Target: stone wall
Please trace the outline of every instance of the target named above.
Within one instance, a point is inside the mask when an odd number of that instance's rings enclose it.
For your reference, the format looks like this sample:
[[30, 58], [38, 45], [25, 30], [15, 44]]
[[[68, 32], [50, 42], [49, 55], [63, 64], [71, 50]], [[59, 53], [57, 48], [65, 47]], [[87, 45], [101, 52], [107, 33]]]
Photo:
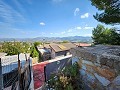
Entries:
[[120, 46], [107, 46], [99, 45], [97, 46], [91, 47], [79, 48], [81, 47], [74, 48], [70, 50], [73, 56], [72, 59], [76, 61], [77, 59], [78, 61], [78, 63], [80, 67], [80, 72], [82, 76], [82, 78], [86, 86], [87, 85], [90, 89], [97, 90], [120, 90]]

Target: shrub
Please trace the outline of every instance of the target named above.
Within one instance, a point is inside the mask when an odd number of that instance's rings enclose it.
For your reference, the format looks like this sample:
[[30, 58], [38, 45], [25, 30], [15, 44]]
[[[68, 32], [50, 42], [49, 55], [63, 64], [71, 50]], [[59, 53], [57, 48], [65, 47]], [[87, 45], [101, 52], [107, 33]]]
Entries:
[[83, 81], [82, 83], [81, 77], [79, 71], [78, 63], [76, 63], [71, 66], [67, 67], [63, 70], [58, 72], [59, 73], [55, 73], [51, 75], [51, 78], [48, 82], [48, 87], [56, 90], [83, 90]]

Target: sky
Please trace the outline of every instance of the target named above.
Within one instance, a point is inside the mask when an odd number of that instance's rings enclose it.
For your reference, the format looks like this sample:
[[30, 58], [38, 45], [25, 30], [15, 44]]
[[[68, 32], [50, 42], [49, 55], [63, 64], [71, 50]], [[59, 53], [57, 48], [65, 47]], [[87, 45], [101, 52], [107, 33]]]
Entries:
[[[100, 22], [96, 21], [93, 17], [94, 14], [99, 11], [93, 6], [92, 7], [90, 0], [0, 0], [0, 38], [26, 38], [45, 37], [58, 37], [77, 36], [91, 36], [92, 34], [92, 30], [98, 25], [96, 24], [101, 24]], [[111, 26], [106, 26], [109, 27]]]

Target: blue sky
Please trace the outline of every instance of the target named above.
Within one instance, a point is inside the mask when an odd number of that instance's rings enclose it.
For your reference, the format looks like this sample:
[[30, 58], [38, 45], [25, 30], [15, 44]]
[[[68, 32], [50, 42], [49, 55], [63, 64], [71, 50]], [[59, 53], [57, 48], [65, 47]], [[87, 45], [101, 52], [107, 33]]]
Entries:
[[0, 0], [0, 38], [30, 38], [47, 36], [48, 37], [57, 37], [76, 36], [91, 36], [92, 34], [92, 29], [98, 25], [96, 24], [101, 24], [93, 18], [93, 13], [94, 15], [97, 11], [97, 9], [93, 6], [92, 6], [90, 1], [88, 0]]

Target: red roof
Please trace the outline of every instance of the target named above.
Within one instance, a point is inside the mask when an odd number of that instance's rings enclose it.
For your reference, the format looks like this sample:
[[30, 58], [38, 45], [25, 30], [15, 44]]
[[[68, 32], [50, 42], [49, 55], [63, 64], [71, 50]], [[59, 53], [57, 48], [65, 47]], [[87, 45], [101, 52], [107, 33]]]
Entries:
[[77, 46], [81, 46], [86, 47], [87, 46], [91, 46], [91, 44], [83, 43], [73, 43]]

